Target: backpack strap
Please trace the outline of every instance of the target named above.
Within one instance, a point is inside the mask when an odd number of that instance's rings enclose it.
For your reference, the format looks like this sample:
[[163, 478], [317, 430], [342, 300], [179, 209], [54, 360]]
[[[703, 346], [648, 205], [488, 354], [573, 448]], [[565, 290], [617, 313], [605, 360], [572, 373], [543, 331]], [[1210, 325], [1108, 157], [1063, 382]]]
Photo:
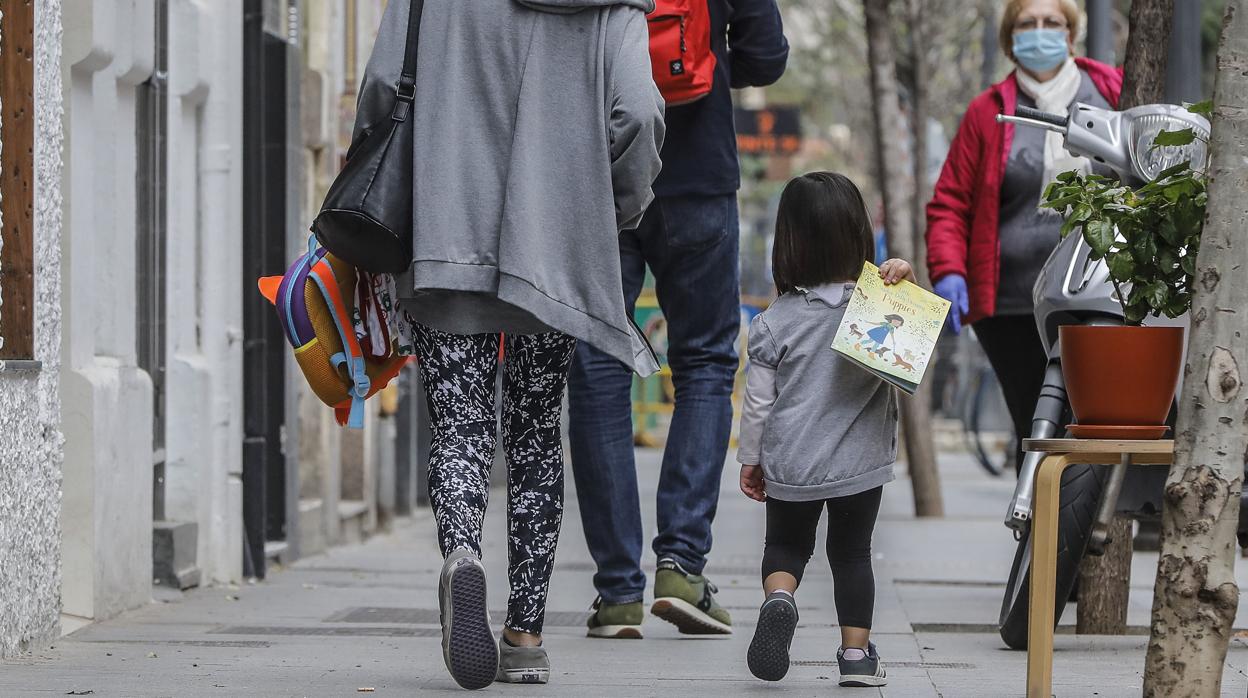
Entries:
[[[371, 382], [366, 372], [366, 365], [362, 350], [355, 336], [350, 320], [345, 314], [345, 305], [337, 285], [333, 270], [327, 261], [321, 259], [313, 268], [309, 276], [316, 284], [326, 301], [345, 350], [330, 357], [331, 364], [336, 368], [344, 365], [351, 382], [351, 407], [348, 426], [352, 428], [362, 428], [364, 420], [364, 403], [371, 387]], [[332, 283], [327, 282], [322, 274], [327, 274]]]
[[277, 289], [274, 301], [283, 328], [292, 347], [298, 349], [306, 345], [312, 338], [305, 333], [299, 333], [300, 326], [295, 322], [294, 311], [296, 292], [301, 299], [304, 292], [303, 276], [317, 261], [318, 246], [314, 236], [309, 239], [309, 248], [306, 255], [302, 255], [282, 279]]

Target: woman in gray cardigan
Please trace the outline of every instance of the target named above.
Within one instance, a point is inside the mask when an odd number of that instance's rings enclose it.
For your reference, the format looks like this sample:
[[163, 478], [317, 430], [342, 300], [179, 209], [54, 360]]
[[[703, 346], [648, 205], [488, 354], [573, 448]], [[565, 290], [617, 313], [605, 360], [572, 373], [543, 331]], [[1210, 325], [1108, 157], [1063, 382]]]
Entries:
[[[435, 432], [429, 468], [430, 494], [445, 562], [440, 582], [444, 657], [453, 678], [464, 688], [482, 688], [495, 680], [545, 683], [550, 669], [540, 636], [562, 513], [563, 477], [560, 412], [567, 371], [577, 339], [587, 341], [644, 374], [658, 369], [651, 350], [624, 310], [617, 238], [620, 229], [635, 226], [652, 197], [650, 185], [659, 171], [663, 103], [652, 80], [645, 15], [654, 0], [426, 0], [420, 29], [414, 129], [414, 262], [397, 289], [409, 317]], [[495, 445], [495, 384], [501, 348], [504, 355], [503, 445], [508, 459], [509, 567], [510, 595], [502, 639], [496, 644], [487, 610], [480, 540]], [[409, 2], [390, 0], [362, 87], [356, 131], [388, 117], [401, 66]]]

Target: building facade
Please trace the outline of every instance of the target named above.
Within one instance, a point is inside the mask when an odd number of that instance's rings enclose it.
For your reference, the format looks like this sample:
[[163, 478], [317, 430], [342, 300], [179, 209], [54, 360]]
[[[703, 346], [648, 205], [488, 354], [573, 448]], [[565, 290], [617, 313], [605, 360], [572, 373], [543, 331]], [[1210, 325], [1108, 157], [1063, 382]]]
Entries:
[[61, 360], [61, 147], [60, 0], [5, 2], [0, 19], [0, 66], [6, 79], [0, 86], [0, 254], [0, 560], [0, 657], [38, 648], [51, 642], [58, 634], [62, 573], [60, 537], [62, 449], [60, 394], [58, 388]]
[[[282, 273], [307, 242], [308, 226], [347, 149], [353, 119], [356, 83], [381, 17], [384, 0], [69, 0], [4, 0], [0, 5], [0, 60], [28, 67], [29, 84], [1, 86], [0, 164], [26, 176], [8, 178], [0, 166], [0, 282], [0, 383], [0, 657], [36, 648], [64, 633], [150, 602], [154, 584], [180, 589], [264, 577], [274, 562], [288, 562], [370, 534], [414, 501], [413, 457], [396, 457], [397, 393], [372, 401], [365, 430], [345, 432], [303, 384], [272, 310], [255, 289], [258, 277]], [[403, 447], [411, 453], [417, 441], [408, 433]], [[10, 119], [13, 103], [29, 105]]]

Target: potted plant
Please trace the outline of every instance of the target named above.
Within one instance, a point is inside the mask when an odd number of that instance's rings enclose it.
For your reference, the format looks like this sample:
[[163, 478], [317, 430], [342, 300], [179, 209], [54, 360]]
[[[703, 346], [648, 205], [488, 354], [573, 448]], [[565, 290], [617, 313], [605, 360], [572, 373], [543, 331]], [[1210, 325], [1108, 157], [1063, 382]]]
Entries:
[[[1179, 318], [1190, 310], [1197, 256], [1207, 203], [1205, 163], [1183, 163], [1162, 171], [1155, 180], [1137, 189], [1100, 175], [1065, 171], [1046, 189], [1044, 206], [1068, 213], [1062, 228], [1063, 237], [1078, 229], [1089, 247], [1091, 260], [1104, 260], [1122, 309], [1123, 325], [1073, 325], [1060, 327], [1061, 360], [1068, 394], [1078, 425], [1100, 428], [1094, 433], [1104, 438], [1160, 438], [1165, 432], [1165, 422], [1171, 408], [1180, 373], [1184, 343], [1183, 327], [1143, 325], [1149, 317]], [[1190, 130], [1160, 132], [1153, 147], [1189, 145], [1198, 137]], [[1199, 112], [1203, 104], [1188, 108]]]

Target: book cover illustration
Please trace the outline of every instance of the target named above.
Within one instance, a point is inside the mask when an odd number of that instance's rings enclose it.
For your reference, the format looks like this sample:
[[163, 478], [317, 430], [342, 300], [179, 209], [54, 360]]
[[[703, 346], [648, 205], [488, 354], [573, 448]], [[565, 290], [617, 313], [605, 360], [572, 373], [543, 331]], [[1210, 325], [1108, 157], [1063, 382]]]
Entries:
[[924, 375], [950, 308], [948, 301], [908, 281], [887, 287], [880, 277], [878, 267], [868, 262], [864, 266], [831, 347], [882, 379], [910, 394], [916, 393]]

